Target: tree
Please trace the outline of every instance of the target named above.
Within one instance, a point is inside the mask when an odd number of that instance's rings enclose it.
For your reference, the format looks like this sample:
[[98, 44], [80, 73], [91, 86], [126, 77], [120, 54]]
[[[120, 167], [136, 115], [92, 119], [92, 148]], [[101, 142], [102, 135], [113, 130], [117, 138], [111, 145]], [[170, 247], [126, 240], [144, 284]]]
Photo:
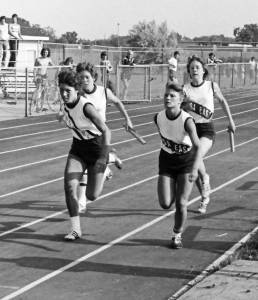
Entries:
[[76, 44], [78, 41], [78, 36], [77, 32], [73, 31], [71, 32], [67, 32], [61, 35], [61, 36], [58, 40], [58, 42], [63, 43]]
[[38, 24], [33, 24], [31, 27], [36, 29], [38, 32], [44, 36], [48, 36], [51, 42], [55, 42], [57, 38], [55, 32], [55, 30], [51, 27], [50, 26], [43, 28]]
[[177, 36], [175, 32], [169, 32], [166, 21], [159, 25], [158, 26], [154, 20], [149, 22], [143, 21], [133, 26], [133, 27], [129, 32], [130, 38], [129, 42], [132, 46], [149, 47], [165, 47], [169, 46], [171, 47], [175, 47], [177, 43]]
[[245, 24], [243, 27], [243, 28], [238, 27], [234, 29], [233, 33], [235, 37], [235, 41], [240, 42], [258, 42], [258, 24]]

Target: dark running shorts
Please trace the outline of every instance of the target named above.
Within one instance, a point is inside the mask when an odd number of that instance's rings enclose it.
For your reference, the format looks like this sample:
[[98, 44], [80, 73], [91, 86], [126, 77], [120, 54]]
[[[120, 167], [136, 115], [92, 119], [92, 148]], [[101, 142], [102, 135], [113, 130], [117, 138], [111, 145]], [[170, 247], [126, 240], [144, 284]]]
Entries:
[[[82, 161], [86, 166], [93, 165], [96, 163], [97, 159], [99, 159], [101, 155], [102, 146], [102, 136], [87, 140], [81, 140], [74, 138], [73, 137], [73, 141], [69, 154], [73, 155], [81, 159]], [[107, 153], [106, 161], [108, 164], [108, 155]]]
[[194, 154], [195, 154], [193, 149], [187, 153], [178, 155], [176, 154], [171, 154], [162, 149], [161, 150], [159, 156], [159, 175], [163, 175], [171, 177], [175, 179], [177, 178], [177, 175], [182, 174], [190, 173], [191, 172], [194, 161]]
[[216, 133], [215, 131], [213, 122], [208, 122], [210, 123], [198, 123], [194, 124], [196, 125], [197, 134], [199, 138], [204, 137], [211, 139], [214, 143]]

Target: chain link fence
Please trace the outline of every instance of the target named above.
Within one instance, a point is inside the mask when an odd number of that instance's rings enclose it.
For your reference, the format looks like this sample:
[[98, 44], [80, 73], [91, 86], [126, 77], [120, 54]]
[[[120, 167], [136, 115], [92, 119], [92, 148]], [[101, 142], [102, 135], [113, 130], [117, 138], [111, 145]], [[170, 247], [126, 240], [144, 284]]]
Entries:
[[[54, 112], [59, 110], [60, 95], [57, 83], [57, 78], [59, 71], [70, 67], [61, 65], [48, 67], [42, 73], [42, 67], [18, 68], [2, 68], [0, 72], [0, 100], [15, 104], [19, 101], [24, 106], [24, 116], [36, 115], [43, 111]], [[152, 101], [163, 98], [164, 89], [168, 78], [168, 64], [159, 64], [127, 66], [118, 64], [111, 73], [107, 73], [105, 67], [96, 65], [99, 75], [96, 84], [105, 86], [110, 88], [120, 99], [126, 103], [144, 101]], [[209, 79], [217, 82], [222, 89], [245, 87], [250, 87], [258, 84], [258, 77], [257, 68], [254, 69], [250, 63], [223, 63], [215, 65], [208, 65]], [[179, 64], [177, 74], [179, 83], [182, 84], [189, 80], [185, 64]]]

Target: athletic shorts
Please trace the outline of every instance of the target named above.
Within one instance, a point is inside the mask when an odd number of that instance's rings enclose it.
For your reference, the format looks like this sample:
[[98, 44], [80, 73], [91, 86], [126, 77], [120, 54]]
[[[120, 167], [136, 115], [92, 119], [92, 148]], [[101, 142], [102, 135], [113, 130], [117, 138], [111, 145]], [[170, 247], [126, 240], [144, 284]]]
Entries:
[[215, 131], [213, 122], [210, 122], [206, 123], [198, 123], [194, 124], [196, 125], [197, 134], [199, 138], [204, 137], [208, 138], [214, 141], [215, 141], [215, 137], [216, 133]]
[[[102, 148], [102, 136], [100, 136], [95, 138], [87, 140], [81, 140], [74, 138], [73, 137], [73, 142], [70, 149], [69, 154], [73, 155], [81, 159], [83, 163], [87, 166], [93, 166], [100, 157], [101, 156]], [[107, 153], [106, 162], [107, 164], [108, 162], [108, 155]]]
[[190, 173], [192, 170], [194, 159], [195, 154], [193, 149], [192, 149], [188, 152], [184, 154], [171, 154], [162, 149], [160, 150], [159, 159], [159, 175], [163, 175], [168, 176], [175, 179], [177, 178], [177, 175], [182, 174]]

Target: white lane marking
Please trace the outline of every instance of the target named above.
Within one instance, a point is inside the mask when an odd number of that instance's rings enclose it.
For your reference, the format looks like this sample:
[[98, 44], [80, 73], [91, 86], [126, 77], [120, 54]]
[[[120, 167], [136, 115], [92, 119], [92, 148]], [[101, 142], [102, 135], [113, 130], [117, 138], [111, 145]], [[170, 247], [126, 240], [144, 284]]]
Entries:
[[[70, 141], [72, 138], [73, 137], [65, 139], [59, 140], [58, 140], [51, 142], [40, 144], [32, 146], [24, 147], [11, 150], [4, 151], [0, 152], [0, 155], [14, 152], [26, 150], [33, 148], [37, 148], [40, 147], [57, 143], [62, 142]], [[134, 127], [138, 127], [147, 125], [152, 124], [154, 123], [152, 122], [146, 122], [148, 123], [143, 123], [135, 125]], [[232, 114], [232, 116], [238, 115], [241, 114], [255, 110], [257, 110], [257, 108], [256, 108], [252, 110], [243, 111], [239, 113]], [[111, 130], [113, 133], [113, 131], [117, 131], [124, 130], [124, 127], [122, 127], [115, 129]], [[227, 116], [224, 116], [216, 118], [212, 119], [215, 120], [213, 121], [225, 118], [227, 118]], [[132, 141], [136, 139], [129, 139], [131, 140], [126, 140], [128, 141]], [[119, 142], [112, 145], [114, 145], [117, 144], [115, 145], [119, 144]], [[152, 136], [154, 134], [152, 134], [148, 136]], [[120, 143], [125, 143], [126, 141], [122, 142]], [[158, 134], [157, 132], [156, 135]], [[146, 135], [145, 137], [147, 137]]]
[[229, 233], [224, 233], [222, 234], [216, 234], [216, 237], [221, 237], [229, 235], [227, 234]]
[[[48, 124], [58, 122], [57, 120], [51, 120], [47, 121], [37, 122], [33, 123], [23, 124], [12, 126], [0, 128], [0, 131], [26, 127], [38, 125]], [[228, 102], [231, 102], [235, 100], [243, 99], [257, 95], [257, 93], [252, 91], [249, 91], [249, 94], [244, 91], [241, 91], [236, 94], [239, 95], [239, 93], [245, 93], [245, 96], [241, 97], [231, 98], [233, 99], [228, 99]], [[151, 108], [162, 106], [164, 104], [159, 104], [155, 105], [147, 106], [126, 109], [127, 111], [131, 111]], [[113, 111], [107, 112], [107, 115], [119, 113], [121, 113], [117, 110]], [[225, 96], [234, 95], [237, 93], [224, 93]]]
[[[48, 281], [48, 280], [57, 276], [64, 272], [89, 259], [97, 255], [127, 239], [136, 234], [152, 226], [173, 214], [174, 214], [175, 210], [173, 210], [161, 216], [156, 218], [133, 230], [124, 235], [121, 236], [98, 248], [81, 257], [66, 265], [34, 281], [14, 292], [2, 298], [2, 300], [9, 300], [14, 298], [28, 291], [44, 282]], [[238, 176], [211, 190], [211, 193], [213, 193], [250, 174], [258, 170], [258, 166], [253, 168], [246, 172], [245, 172]], [[200, 196], [194, 198], [188, 202], [188, 206], [194, 203], [200, 199]], [[157, 177], [158, 176], [154, 176], [147, 180], [148, 181]]]
[[[55, 120], [51, 120], [49, 121], [45, 121], [32, 123], [24, 124], [13, 126], [6, 127], [0, 128], [0, 131], [12, 129], [19, 128], [27, 127], [31, 126], [47, 124], [53, 123], [57, 123], [59, 121]], [[135, 108], [130, 109], [126, 109], [126, 111], [130, 111], [139, 110], [147, 108], [152, 108], [161, 106], [163, 104], [156, 104], [158, 105], [147, 106]], [[106, 115], [107, 115], [118, 113], [118, 114], [120, 113], [117, 109], [116, 111], [109, 112], [108, 111]]]
[[[61, 211], [60, 211], [43, 218], [24, 224], [20, 226], [4, 232], [0, 234], [0, 237], [17, 231], [23, 228], [29, 227], [33, 225], [44, 221], [48, 219], [53, 218], [57, 216], [62, 214], [68, 210], [66, 209]], [[28, 187], [20, 190], [17, 190], [13, 192], [1, 195], [0, 194], [0, 198], [6, 197], [25, 191], [39, 187], [51, 183], [61, 180], [63, 180], [63, 177], [59, 178]], [[101, 196], [96, 200], [93, 202], [106, 198], [106, 197], [117, 193], [123, 190], [125, 190], [131, 187], [138, 185], [138, 182], [129, 185], [121, 188], [107, 194], [105, 194]], [[205, 157], [204, 160], [215, 156], [228, 151], [231, 148], [227, 148], [210, 155]], [[235, 146], [237, 148], [248, 143], [258, 139], [258, 137], [255, 138], [250, 140], [249, 140]], [[148, 154], [154, 153], [159, 151], [161, 149], [156, 149], [158, 150], [150, 151]], [[148, 178], [143, 180], [147, 181], [153, 179], [153, 177], [150, 177]], [[131, 158], [126, 158], [128, 159], [124, 159], [124, 160], [128, 160]], [[157, 175], [153, 176], [157, 179]]]
[[[54, 129], [50, 130], [42, 131], [20, 135], [13, 136], [2, 138], [0, 138], [0, 141], [10, 140], [29, 136], [33, 136], [42, 134], [55, 132], [60, 131], [64, 131], [68, 129], [65, 127], [63, 128]], [[147, 113], [131, 116], [130, 117], [131, 119], [150, 115], [154, 115], [156, 113], [154, 112], [149, 112], [151, 113]], [[122, 121], [125, 119], [122, 117], [119, 118], [105, 121], [108, 123], [116, 121]], [[246, 103], [235, 104], [237, 105], [232, 105], [229, 107], [239, 106], [248, 104], [248, 102], [244, 102]], [[217, 110], [222, 110], [222, 108], [220, 106], [219, 108], [215, 108], [215, 112]], [[258, 101], [258, 100], [252, 100], [254, 101], [249, 101], [249, 103], [255, 102]], [[240, 113], [244, 113], [245, 111], [244, 111]], [[245, 112], [248, 112], [252, 110], [250, 110], [248, 111]], [[254, 110], [256, 110], [255, 108]]]
[[[27, 167], [43, 163], [48, 162], [66, 157], [67, 155], [68, 154], [64, 154], [59, 156], [58, 156], [42, 160], [17, 166], [0, 170], [0, 174], [1, 173], [14, 170], [25, 167]], [[252, 121], [240, 124], [236, 126], [237, 128], [248, 125], [253, 123], [258, 122], [258, 120], [253, 120], [255, 121]], [[116, 145], [132, 141], [136, 140], [134, 138], [132, 139], [126, 140], [111, 144], [114, 145], [112, 146]], [[153, 135], [157, 135], [159, 133], [153, 133], [149, 135], [144, 135], [143, 138], [145, 138]], [[225, 129], [215, 132], [218, 134], [227, 131], [227, 129]], [[139, 125], [143, 126], [152, 123], [152, 122], [148, 123], [143, 123]], [[120, 130], [119, 127], [118, 130]], [[116, 131], [115, 129], [114, 131]]]

